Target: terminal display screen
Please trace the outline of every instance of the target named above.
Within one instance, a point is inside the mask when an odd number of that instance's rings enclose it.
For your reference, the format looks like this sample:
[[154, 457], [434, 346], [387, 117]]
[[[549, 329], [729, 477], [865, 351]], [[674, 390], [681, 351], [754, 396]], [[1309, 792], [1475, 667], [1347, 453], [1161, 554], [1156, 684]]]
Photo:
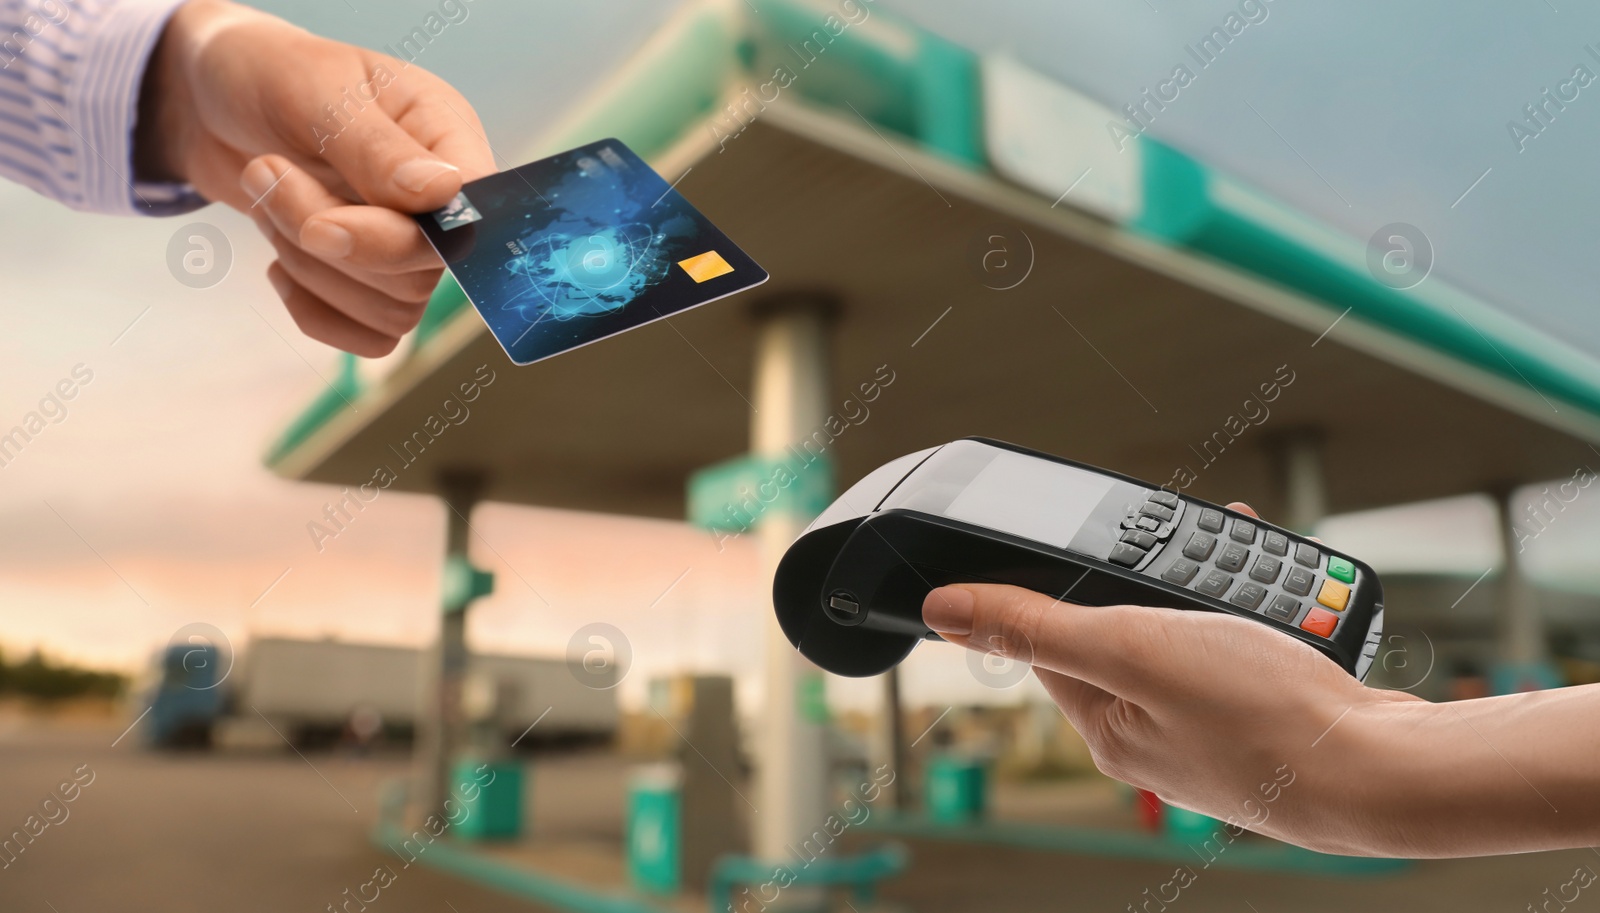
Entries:
[[1065, 549], [1117, 482], [1108, 476], [964, 440], [947, 445], [910, 475], [881, 505], [882, 510], [898, 508], [939, 515]]

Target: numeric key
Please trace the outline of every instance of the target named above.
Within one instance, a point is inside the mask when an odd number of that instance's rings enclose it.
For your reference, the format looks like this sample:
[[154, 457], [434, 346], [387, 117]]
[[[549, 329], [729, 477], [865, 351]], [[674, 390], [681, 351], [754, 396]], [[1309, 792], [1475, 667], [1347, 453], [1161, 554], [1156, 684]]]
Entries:
[[1249, 550], [1242, 545], [1234, 542], [1229, 542], [1223, 547], [1216, 560], [1216, 565], [1225, 571], [1236, 572], [1243, 568], [1249, 556]]

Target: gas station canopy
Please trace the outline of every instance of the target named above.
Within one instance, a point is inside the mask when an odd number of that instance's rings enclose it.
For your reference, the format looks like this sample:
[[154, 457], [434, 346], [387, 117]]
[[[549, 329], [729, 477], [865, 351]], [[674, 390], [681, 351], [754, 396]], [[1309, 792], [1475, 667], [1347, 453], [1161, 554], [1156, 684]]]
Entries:
[[[1148, 136], [1113, 145], [1098, 104], [1005, 58], [983, 58], [879, 12], [855, 28], [837, 11], [773, 0], [757, 15], [738, 2], [688, 7], [530, 158], [608, 135], [627, 141], [773, 275], [768, 285], [523, 369], [511, 366], [452, 281], [441, 284], [409, 356], [389, 376], [363, 384], [351, 372], [288, 429], [267, 460], [282, 476], [349, 486], [391, 466], [399, 490], [434, 491], [442, 469], [481, 471], [488, 500], [681, 519], [688, 474], [748, 449], [755, 310], [807, 299], [835, 314], [829, 372], [837, 400], [827, 446], [843, 483], [900, 454], [972, 433], [1013, 441], [1159, 482], [1176, 479], [1201, 498], [1250, 500], [1269, 513], [1283, 496], [1272, 455], [1277, 441], [1312, 434], [1322, 451], [1329, 509], [1340, 511], [1467, 492], [1572, 473], [1600, 438], [1600, 364], [1420, 272], [1383, 282], [1364, 247]], [[496, 372], [468, 420], [427, 442], [427, 471], [408, 471], [396, 453], [482, 364]], [[881, 374], [894, 378], [866, 403], [855, 392]]]

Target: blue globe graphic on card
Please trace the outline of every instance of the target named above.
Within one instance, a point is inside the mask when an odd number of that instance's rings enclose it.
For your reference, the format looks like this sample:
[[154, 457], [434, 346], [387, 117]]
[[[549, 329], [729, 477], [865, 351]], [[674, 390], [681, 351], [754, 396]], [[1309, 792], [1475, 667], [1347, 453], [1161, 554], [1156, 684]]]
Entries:
[[528, 252], [508, 263], [511, 272], [526, 279], [531, 295], [520, 296], [514, 306], [528, 319], [563, 321], [612, 313], [623, 308], [666, 275], [670, 265], [660, 255], [660, 236], [648, 224], [630, 223], [618, 226], [600, 228], [585, 234], [549, 234], [527, 240]]

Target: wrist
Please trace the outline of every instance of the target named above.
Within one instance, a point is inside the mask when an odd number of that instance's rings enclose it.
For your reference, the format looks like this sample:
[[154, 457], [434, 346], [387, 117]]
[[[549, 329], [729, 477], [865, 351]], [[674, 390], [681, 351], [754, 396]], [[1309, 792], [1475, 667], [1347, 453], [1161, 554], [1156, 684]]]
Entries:
[[213, 0], [190, 0], [173, 11], [148, 59], [142, 79], [134, 135], [134, 173], [138, 180], [174, 182], [186, 180], [181, 151], [187, 144], [192, 131], [194, 105], [184, 65], [184, 54], [188, 41], [186, 36], [196, 15], [206, 13]]
[[1408, 830], [1419, 856], [1482, 855], [1592, 846], [1600, 836], [1600, 780], [1593, 760], [1600, 755], [1600, 734], [1593, 725], [1596, 707], [1600, 707], [1600, 685], [1504, 695], [1433, 705], [1405, 735], [1412, 761], [1403, 774], [1398, 812], [1416, 821]]
[[1262, 832], [1321, 852], [1341, 855], [1398, 857], [1440, 854], [1422, 851], [1422, 831], [1431, 824], [1419, 810], [1452, 784], [1431, 781], [1434, 747], [1417, 738], [1416, 730], [1432, 717], [1437, 706], [1405, 694], [1355, 687], [1337, 704], [1306, 711], [1316, 721], [1315, 734], [1303, 748], [1286, 756], [1293, 779], [1282, 786], [1282, 802]]
[[[1399, 701], [1372, 711], [1370, 725], [1354, 727], [1351, 734], [1362, 742], [1348, 748], [1371, 762], [1356, 776], [1367, 783], [1356, 805], [1365, 837], [1359, 852], [1369, 855], [1430, 858], [1488, 855], [1588, 845], [1597, 833], [1593, 825], [1568, 831], [1575, 823], [1594, 820], [1592, 746], [1568, 753], [1550, 745], [1560, 722], [1539, 713], [1541, 706], [1564, 697], [1557, 691], [1435, 704], [1419, 701]], [[1559, 814], [1551, 796], [1559, 800], [1567, 814]], [[1562, 766], [1576, 757], [1583, 759], [1575, 766]], [[1585, 794], [1592, 796], [1588, 804], [1576, 798]]]
[[202, 75], [198, 61], [206, 44], [225, 27], [267, 15], [227, 0], [189, 0], [174, 10], [151, 54], [143, 76], [135, 132], [134, 161], [136, 177], [143, 180], [170, 181], [191, 181], [188, 155], [202, 131], [202, 120], [193, 88]]
[[1444, 767], [1450, 748], [1425, 735], [1437, 731], [1443, 706], [1398, 695], [1396, 699], [1379, 700], [1351, 711], [1348, 728], [1332, 746], [1348, 764], [1340, 773], [1350, 787], [1349, 806], [1352, 828], [1352, 844], [1345, 852], [1375, 856], [1411, 857], [1441, 855], [1434, 846], [1438, 840], [1435, 810], [1439, 802], [1460, 801], [1458, 786]]

